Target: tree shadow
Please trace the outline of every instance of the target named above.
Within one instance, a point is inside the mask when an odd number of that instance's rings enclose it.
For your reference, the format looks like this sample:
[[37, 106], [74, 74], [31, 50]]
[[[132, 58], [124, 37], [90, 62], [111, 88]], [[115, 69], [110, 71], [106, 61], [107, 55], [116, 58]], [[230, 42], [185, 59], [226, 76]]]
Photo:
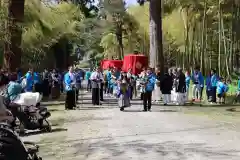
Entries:
[[[159, 110], [151, 110], [151, 112], [179, 112], [177, 110], [171, 109], [163, 109]], [[127, 109], [122, 112], [145, 112], [140, 109], [133, 109], [127, 110]]]
[[121, 141], [116, 143], [113, 139], [107, 140], [100, 140], [93, 142], [80, 143], [76, 143], [71, 147], [76, 148], [74, 155], [78, 155], [83, 154], [87, 157], [96, 156], [99, 151], [101, 151], [105, 154], [103, 159], [110, 160], [121, 156], [125, 157], [130, 153], [134, 155], [147, 156], [153, 153], [161, 158], [167, 158], [171, 159], [173, 155], [179, 159], [184, 160], [192, 157], [188, 156], [197, 155], [210, 159], [218, 158], [232, 159], [233, 157], [237, 157], [240, 151], [234, 150], [222, 150], [218, 147], [209, 147], [204, 143], [181, 143], [174, 141], [168, 141], [156, 143], [149, 143], [148, 141], [140, 140], [129, 141], [121, 142]]
[[49, 132], [41, 130], [36, 130], [27, 132], [24, 134], [20, 136], [22, 137], [26, 137], [34, 135], [43, 134], [48, 134], [56, 132], [68, 131], [67, 130], [66, 128], [54, 128], [54, 130], [53, 128], [51, 132]]

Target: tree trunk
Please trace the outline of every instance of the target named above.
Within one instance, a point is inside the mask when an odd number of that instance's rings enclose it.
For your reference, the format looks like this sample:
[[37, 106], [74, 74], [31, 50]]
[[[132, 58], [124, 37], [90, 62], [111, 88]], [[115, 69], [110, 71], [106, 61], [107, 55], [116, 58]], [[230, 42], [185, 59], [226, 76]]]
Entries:
[[222, 30], [221, 25], [221, 1], [219, 0], [219, 9], [218, 13], [219, 11], [218, 16], [218, 30], [219, 34], [218, 32], [219, 36], [219, 42], [218, 46], [219, 44], [218, 48], [219, 46], [218, 53], [218, 67], [219, 77], [221, 74], [221, 42], [222, 36], [221, 35], [222, 33], [221, 28]]
[[9, 3], [8, 13], [7, 32], [10, 35], [9, 42], [5, 42], [4, 49], [4, 67], [8, 69], [10, 71], [15, 71], [16, 69], [17, 68], [21, 66], [21, 59], [22, 51], [21, 47], [22, 35], [22, 31], [21, 27], [17, 26], [23, 21], [24, 15], [24, 6], [25, 0], [10, 0]]
[[118, 43], [118, 49], [119, 55], [118, 53], [118, 58], [122, 60], [124, 56], [124, 52], [123, 39], [123, 35], [122, 24], [118, 26], [116, 30], [116, 35]]
[[162, 15], [161, 0], [150, 0], [150, 5], [149, 9], [150, 13], [150, 66], [153, 67], [159, 66], [162, 72], [164, 69], [164, 58], [163, 53], [162, 34]]

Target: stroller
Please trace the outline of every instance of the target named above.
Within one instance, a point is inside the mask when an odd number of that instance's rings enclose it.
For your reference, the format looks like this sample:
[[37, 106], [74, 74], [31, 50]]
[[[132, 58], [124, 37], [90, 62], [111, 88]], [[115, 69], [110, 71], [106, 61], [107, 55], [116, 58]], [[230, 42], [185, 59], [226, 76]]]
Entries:
[[3, 160], [14, 160], [18, 159], [25, 160], [42, 160], [42, 158], [37, 155], [39, 147], [33, 143], [31, 142], [25, 142], [21, 141], [20, 137], [16, 134], [12, 128], [12, 126], [7, 123], [1, 122], [0, 125], [0, 146], [1, 144], [0, 151], [0, 159]]
[[[51, 126], [47, 119], [51, 116], [50, 111], [49, 113], [46, 107], [44, 107], [40, 106], [40, 102], [42, 99], [42, 95], [38, 93], [26, 92], [27, 93], [22, 93], [18, 95], [18, 97], [7, 105], [9, 110], [10, 110], [15, 118], [15, 125], [21, 134], [25, 134], [25, 129], [30, 130], [37, 130], [37, 129], [49, 132], [51, 132]], [[19, 124], [17, 124], [17, 121], [19, 121]]]

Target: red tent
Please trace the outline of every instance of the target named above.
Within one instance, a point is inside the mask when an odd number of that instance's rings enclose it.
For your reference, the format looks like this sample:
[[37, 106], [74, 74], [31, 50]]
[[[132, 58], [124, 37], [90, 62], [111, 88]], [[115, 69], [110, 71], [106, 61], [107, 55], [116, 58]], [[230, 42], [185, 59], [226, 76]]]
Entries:
[[125, 56], [124, 57], [123, 65], [122, 69], [123, 71], [127, 71], [131, 68], [132, 69], [132, 73], [135, 74], [140, 74], [142, 70], [143, 67], [147, 67], [148, 65], [148, 57], [147, 57], [143, 55], [140, 55], [130, 54]]
[[123, 62], [122, 60], [102, 60], [101, 63], [101, 68], [104, 69], [108, 69], [110, 67], [122, 68]]

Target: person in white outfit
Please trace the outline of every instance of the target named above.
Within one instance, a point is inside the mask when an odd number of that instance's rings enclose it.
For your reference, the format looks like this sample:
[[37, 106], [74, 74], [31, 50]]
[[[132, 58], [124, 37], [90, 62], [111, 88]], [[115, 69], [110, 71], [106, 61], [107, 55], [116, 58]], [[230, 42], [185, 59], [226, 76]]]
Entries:
[[153, 101], [158, 102], [156, 103], [160, 102], [160, 101], [162, 98], [162, 94], [160, 88], [160, 78], [161, 76], [160, 72], [160, 68], [157, 67], [155, 71], [156, 81], [155, 80], [155, 85], [153, 93]]

